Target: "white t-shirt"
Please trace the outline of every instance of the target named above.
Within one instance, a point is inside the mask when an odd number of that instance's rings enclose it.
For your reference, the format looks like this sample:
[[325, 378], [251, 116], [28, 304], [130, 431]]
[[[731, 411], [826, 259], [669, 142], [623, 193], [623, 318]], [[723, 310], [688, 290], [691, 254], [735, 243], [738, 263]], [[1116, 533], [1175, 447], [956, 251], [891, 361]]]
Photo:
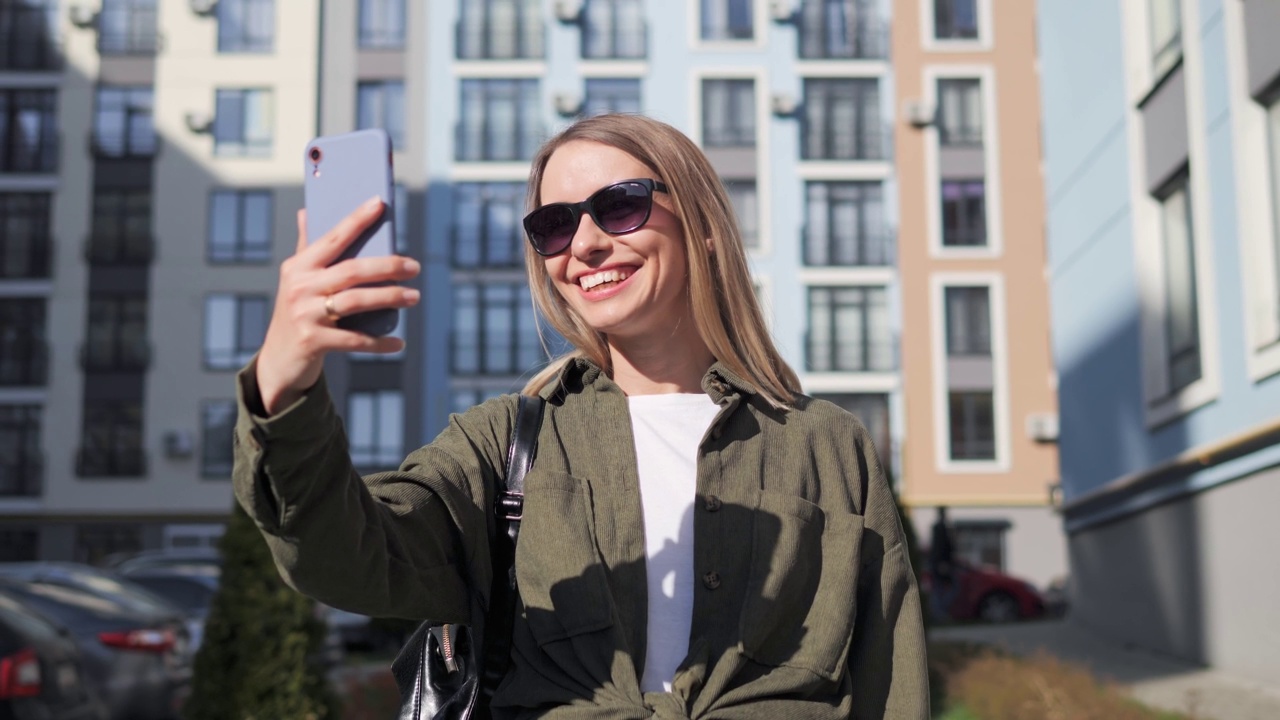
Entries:
[[641, 682], [642, 692], [670, 691], [675, 670], [687, 655], [692, 614], [695, 580], [693, 562], [693, 510], [696, 493], [698, 446], [720, 409], [706, 394], [661, 394], [628, 397], [636, 450], [646, 543], [648, 592], [647, 652]]

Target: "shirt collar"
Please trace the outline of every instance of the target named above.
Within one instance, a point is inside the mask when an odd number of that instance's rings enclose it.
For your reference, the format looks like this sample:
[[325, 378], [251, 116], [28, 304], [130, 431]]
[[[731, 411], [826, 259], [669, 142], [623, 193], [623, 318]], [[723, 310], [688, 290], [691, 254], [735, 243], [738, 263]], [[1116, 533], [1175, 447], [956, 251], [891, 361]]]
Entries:
[[[584, 357], [575, 357], [568, 361], [560, 372], [557, 381], [549, 384], [539, 393], [544, 399], [548, 399], [558, 391], [594, 385], [601, 381], [612, 382], [598, 365], [591, 360]], [[725, 397], [738, 394], [754, 395], [756, 391], [755, 386], [745, 380], [717, 360], [702, 377], [701, 386], [714, 402], [719, 403]]]

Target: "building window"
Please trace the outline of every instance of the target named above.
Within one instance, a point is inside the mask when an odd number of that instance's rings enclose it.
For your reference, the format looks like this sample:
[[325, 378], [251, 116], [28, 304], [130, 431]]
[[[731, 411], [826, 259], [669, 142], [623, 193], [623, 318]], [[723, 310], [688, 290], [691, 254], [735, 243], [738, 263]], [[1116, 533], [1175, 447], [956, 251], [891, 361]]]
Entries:
[[707, 148], [740, 147], [756, 147], [756, 122], [755, 81], [750, 79], [704, 79], [702, 83], [702, 144]]
[[5, 240], [0, 245], [0, 279], [30, 279], [50, 277], [52, 249], [52, 238], [50, 233], [52, 193], [0, 193], [0, 236]]
[[354, 466], [360, 468], [393, 468], [398, 466], [404, 457], [404, 396], [401, 390], [384, 390], [375, 392], [352, 392], [348, 397], [347, 425], [350, 457]]
[[805, 79], [804, 86], [802, 155], [804, 160], [882, 160], [885, 156], [882, 131], [879, 80], [871, 78], [847, 78], [843, 79]]
[[147, 191], [112, 191], [100, 190], [95, 192], [93, 207], [93, 221], [88, 250], [89, 261], [96, 265], [145, 264], [151, 260], [154, 246], [151, 230], [151, 193]]
[[585, 97], [582, 114], [588, 117], [610, 113], [624, 113], [637, 114], [641, 112], [641, 85], [639, 79], [586, 79], [585, 84]]
[[360, 0], [358, 24], [358, 44], [361, 49], [399, 49], [404, 47], [405, 37], [405, 0]]
[[934, 0], [934, 37], [940, 40], [966, 40], [977, 39], [979, 35], [977, 4], [978, 0]]
[[644, 16], [643, 0], [586, 0], [583, 10], [582, 48], [581, 53], [584, 59], [637, 59], [646, 57], [647, 31]]
[[135, 371], [145, 369], [150, 362], [150, 351], [147, 339], [147, 314], [148, 299], [145, 294], [115, 294], [95, 293], [90, 295], [88, 307], [88, 323], [86, 331], [86, 342], [82, 351], [81, 363], [83, 368], [90, 371]]
[[805, 59], [882, 59], [887, 57], [887, 24], [880, 20], [873, 4], [867, 0], [802, 0], [800, 8], [800, 56]]
[[760, 236], [760, 215], [758, 198], [757, 183], [754, 179], [748, 180], [724, 180], [724, 185], [737, 218], [743, 243], [747, 248], [755, 248], [759, 246]]
[[950, 456], [951, 460], [981, 460], [990, 461], [996, 459], [994, 406], [993, 391], [953, 391], [949, 392]]
[[806, 206], [807, 220], [804, 230], [804, 264], [811, 266], [882, 266], [890, 263], [890, 240], [886, 225], [882, 184], [878, 182], [811, 182], [806, 185]]
[[272, 91], [265, 89], [218, 89], [216, 93], [216, 113], [213, 129], [215, 154], [222, 156], [263, 157], [271, 155], [273, 141], [274, 113]]
[[39, 497], [42, 491], [43, 460], [40, 448], [41, 418], [42, 408], [38, 405], [0, 405], [0, 497]]
[[455, 285], [453, 295], [453, 329], [451, 341], [451, 371], [458, 375], [520, 375], [536, 368], [547, 360], [539, 339], [532, 302], [527, 287], [521, 283], [482, 282]]
[[393, 189], [393, 219], [395, 226], [395, 236], [394, 243], [396, 254], [406, 255], [411, 252], [409, 217], [409, 196], [407, 188], [401, 183], [395, 183]]
[[504, 394], [504, 390], [488, 388], [463, 387], [452, 389], [450, 397], [450, 413], [461, 413], [476, 405], [480, 404], [485, 401]]
[[58, 0], [27, 0], [23, 2], [6, 2], [0, 5], [0, 70], [19, 71], [54, 70], [61, 67], [61, 53], [58, 44]]
[[212, 370], [237, 370], [248, 363], [263, 341], [269, 317], [269, 302], [267, 296], [251, 295], [214, 294], [206, 297], [204, 326], [204, 363], [206, 368]]
[[10, 89], [0, 91], [0, 173], [54, 173], [57, 168], [57, 96], [55, 90], [39, 89], [28, 90]]
[[1273, 337], [1265, 339], [1267, 343], [1280, 342], [1280, 96], [1273, 98], [1267, 109], [1267, 122], [1269, 138], [1269, 156], [1271, 191], [1270, 193], [1273, 228], [1271, 241], [1273, 245], [1274, 276], [1273, 293], [1270, 304], [1273, 315], [1273, 327], [1276, 333]]
[[103, 55], [153, 54], [158, 50], [157, 0], [102, 0], [98, 18], [98, 51]]
[[46, 319], [46, 301], [41, 298], [24, 298], [0, 297], [0, 386], [44, 386], [48, 377], [48, 353]]
[[946, 344], [947, 354], [952, 357], [991, 357], [991, 322], [990, 289], [984, 286], [946, 287], [944, 295], [946, 318]]
[[201, 477], [210, 478], [225, 479], [231, 476], [234, 455], [233, 440], [236, 417], [236, 402], [231, 400], [211, 400], [201, 403]]
[[982, 247], [987, 245], [985, 182], [979, 178], [971, 180], [946, 180], [941, 183], [942, 227], [942, 242], [945, 247]]
[[97, 108], [94, 125], [94, 148], [98, 154], [109, 157], [150, 156], [156, 152], [156, 137], [152, 117], [152, 88], [148, 86], [132, 87], [99, 87], [97, 95]]
[[271, 252], [273, 213], [272, 193], [267, 190], [214, 190], [210, 196], [210, 215], [208, 257], [211, 263], [263, 263], [271, 260]]
[[357, 129], [383, 128], [389, 134], [393, 149], [404, 149], [404, 123], [405, 119], [404, 96], [404, 83], [400, 81], [371, 81], [359, 83], [357, 87]]
[[865, 394], [844, 393], [840, 394], [819, 394], [815, 397], [835, 404], [857, 417], [866, 428], [876, 450], [882, 467], [889, 470], [892, 456], [891, 428], [889, 412], [889, 397], [885, 394], [873, 393]]
[[701, 38], [706, 41], [749, 40], [754, 37], [753, 14], [753, 0], [701, 0]]
[[1158, 78], [1162, 76], [1178, 62], [1182, 55], [1181, 33], [1182, 29], [1181, 0], [1149, 0], [1152, 61], [1152, 72], [1154, 77]]
[[39, 536], [36, 530], [28, 529], [0, 529], [0, 562], [23, 562], [36, 561], [38, 557]]
[[808, 293], [809, 302], [806, 367], [810, 372], [888, 372], [894, 369], [894, 356], [886, 289], [882, 287], [810, 287]]
[[513, 268], [522, 266], [524, 237], [522, 223], [526, 185], [518, 182], [489, 182], [485, 183], [461, 183], [455, 187], [453, 263], [455, 267], [466, 268], [486, 267], [493, 268]]
[[958, 520], [952, 523], [952, 533], [954, 540], [956, 557], [976, 567], [993, 568], [1003, 572], [1005, 555], [1004, 549], [1006, 532], [1010, 527], [1009, 521]]
[[142, 404], [136, 401], [91, 402], [85, 406], [81, 446], [77, 459], [77, 475], [84, 477], [133, 477], [146, 475], [146, 465], [142, 442]]
[[93, 565], [100, 565], [111, 555], [130, 555], [143, 550], [140, 527], [136, 525], [93, 525], [77, 527], [76, 532], [74, 558], [76, 562]]
[[1189, 176], [1184, 173], [1164, 190], [1159, 198], [1165, 278], [1165, 308], [1169, 394], [1173, 394], [1202, 377], [1198, 305], [1198, 292], [1191, 205], [1188, 192]]
[[457, 30], [457, 55], [459, 59], [527, 59], [544, 57], [544, 33], [540, 0], [461, 0], [461, 10]]
[[457, 160], [461, 162], [490, 161], [530, 161], [539, 144], [541, 132], [540, 124], [539, 88], [537, 79], [464, 79], [460, 81], [461, 100]]
[[219, 0], [216, 4], [218, 19], [218, 51], [224, 53], [273, 53], [275, 22], [275, 0]]
[[938, 121], [939, 143], [944, 146], [981, 146], [983, 142], [983, 118], [981, 81], [976, 79], [944, 79], [938, 81], [937, 90], [939, 102]]

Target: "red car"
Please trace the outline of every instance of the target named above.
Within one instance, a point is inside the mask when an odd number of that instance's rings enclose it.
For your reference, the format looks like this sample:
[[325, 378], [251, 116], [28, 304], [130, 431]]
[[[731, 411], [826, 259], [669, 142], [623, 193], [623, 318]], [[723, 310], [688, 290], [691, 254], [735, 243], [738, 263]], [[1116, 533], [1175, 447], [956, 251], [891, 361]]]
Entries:
[[[1001, 572], [993, 568], [976, 566], [958, 559], [955, 563], [957, 587], [945, 613], [950, 620], [979, 620], [987, 622], [1007, 622], [1038, 617], [1045, 613], [1045, 600], [1039, 590], [1029, 583]], [[922, 575], [922, 587], [932, 598], [934, 590], [931, 576], [927, 570]]]

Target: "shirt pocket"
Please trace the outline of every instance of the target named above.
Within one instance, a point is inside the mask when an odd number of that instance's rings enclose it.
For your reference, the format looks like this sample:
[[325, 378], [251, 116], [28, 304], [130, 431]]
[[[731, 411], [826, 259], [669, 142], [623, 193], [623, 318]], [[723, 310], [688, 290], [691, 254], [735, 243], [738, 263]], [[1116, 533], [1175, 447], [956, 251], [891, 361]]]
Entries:
[[800, 667], [833, 681], [843, 672], [853, 630], [856, 607], [861, 542], [864, 526], [862, 515], [825, 511], [800, 497], [761, 491], [752, 525], [752, 562], [740, 630], [744, 654], [765, 665]]
[[610, 627], [613, 623], [612, 606], [604, 564], [597, 546], [590, 490], [587, 483], [564, 473], [533, 470], [526, 480], [523, 515], [516, 554], [517, 583], [529, 626], [539, 645]]

